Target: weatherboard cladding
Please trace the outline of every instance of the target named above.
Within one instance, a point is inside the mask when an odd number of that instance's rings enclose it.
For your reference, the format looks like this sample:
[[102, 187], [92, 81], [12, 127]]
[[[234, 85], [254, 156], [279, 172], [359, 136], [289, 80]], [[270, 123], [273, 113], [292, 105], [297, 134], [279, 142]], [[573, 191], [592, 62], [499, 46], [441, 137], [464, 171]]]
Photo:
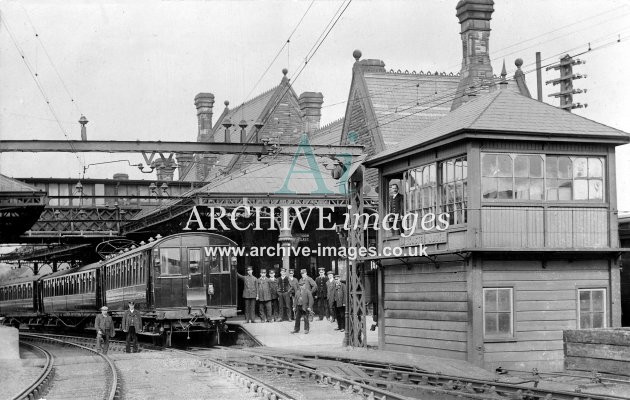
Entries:
[[443, 118], [433, 123], [397, 145], [372, 157], [372, 159], [380, 159], [409, 148], [417, 146], [462, 130], [493, 131], [504, 133], [515, 133], [513, 132], [574, 136], [610, 136], [618, 138], [622, 141], [628, 141], [629, 137], [627, 133], [565, 111], [551, 105], [538, 101], [508, 90], [497, 90], [482, 96], [477, 96]]

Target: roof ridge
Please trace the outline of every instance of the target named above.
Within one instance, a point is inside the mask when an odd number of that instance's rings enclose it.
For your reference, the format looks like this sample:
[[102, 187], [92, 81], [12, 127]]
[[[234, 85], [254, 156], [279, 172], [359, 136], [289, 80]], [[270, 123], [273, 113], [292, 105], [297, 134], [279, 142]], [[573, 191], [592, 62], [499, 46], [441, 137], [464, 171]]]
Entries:
[[316, 133], [323, 130], [328, 128], [333, 125], [342, 121], [346, 118], [344, 117], [339, 117], [338, 119], [331, 121], [317, 129], [312, 133]]
[[236, 107], [234, 109], [230, 110], [230, 114], [236, 112], [240, 108], [265, 96], [272, 92], [276, 91], [277, 89], [280, 85], [277, 85], [253, 97], [252, 98], [241, 103]]
[[402, 71], [399, 69], [395, 71], [394, 69], [389, 69], [391, 70], [386, 70], [386, 74], [394, 74], [415, 75], [438, 76], [460, 76], [460, 72], [455, 73], [451, 72], [448, 73], [444, 71], [440, 72], [436, 71], [434, 73], [429, 70], [428, 69], [426, 73], [422, 70], [421, 69], [418, 73], [414, 70], [413, 69], [410, 73], [409, 70]]

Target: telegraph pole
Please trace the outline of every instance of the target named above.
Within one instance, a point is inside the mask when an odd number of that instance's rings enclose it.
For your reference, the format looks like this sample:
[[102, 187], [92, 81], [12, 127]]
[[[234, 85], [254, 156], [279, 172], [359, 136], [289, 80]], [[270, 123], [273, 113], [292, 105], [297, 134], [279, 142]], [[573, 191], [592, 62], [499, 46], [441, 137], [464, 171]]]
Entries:
[[573, 65], [585, 64], [585, 61], [574, 59], [568, 55], [563, 56], [558, 63], [550, 66], [546, 68], [547, 71], [552, 70], [560, 70], [560, 77], [552, 80], [546, 81], [546, 84], [560, 85], [560, 91], [547, 96], [552, 97], [560, 98], [560, 108], [570, 112], [572, 109], [585, 107], [589, 106], [587, 104], [573, 103], [573, 94], [586, 93], [587, 89], [573, 89], [573, 80], [579, 79], [588, 77], [587, 75], [577, 74], [573, 74]]

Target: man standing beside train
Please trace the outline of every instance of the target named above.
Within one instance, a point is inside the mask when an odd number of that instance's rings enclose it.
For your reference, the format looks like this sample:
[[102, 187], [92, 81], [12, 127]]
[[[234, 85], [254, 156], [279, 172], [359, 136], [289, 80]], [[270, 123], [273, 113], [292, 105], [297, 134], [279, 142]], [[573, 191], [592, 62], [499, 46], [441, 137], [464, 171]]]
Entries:
[[95, 328], [97, 335], [97, 339], [96, 346], [98, 351], [104, 353], [102, 354], [107, 354], [109, 346], [109, 342], [110, 338], [115, 336], [115, 330], [113, 321], [111, 316], [108, 315], [108, 306], [104, 306], [100, 308], [101, 313], [96, 316], [95, 324]]
[[299, 286], [298, 281], [294, 276], [294, 271], [293, 269], [289, 269], [289, 283], [291, 288], [291, 292], [290, 297], [291, 302], [289, 314], [289, 320], [292, 321], [295, 317], [294, 309], [295, 305], [295, 297], [299, 289]]
[[279, 307], [278, 280], [275, 276], [275, 269], [273, 268], [269, 270], [269, 277], [268, 281], [270, 290], [271, 298], [271, 305], [272, 313], [271, 320], [274, 322], [279, 320]]
[[136, 353], [138, 352], [138, 348], [137, 333], [142, 331], [142, 326], [141, 317], [139, 311], [135, 310], [135, 303], [132, 301], [128, 301], [128, 310], [126, 310], [123, 316], [122, 323], [122, 328], [126, 335], [126, 353], [130, 353], [131, 342], [133, 345], [133, 352]]
[[340, 275], [335, 275], [334, 303], [336, 311], [336, 315], [338, 327], [334, 330], [339, 330], [344, 333], [345, 325], [345, 317], [346, 295], [346, 285], [340, 281]]
[[327, 278], [325, 275], [325, 268], [321, 267], [319, 269], [319, 276], [315, 279], [316, 283], [317, 289], [315, 293], [315, 297], [317, 306], [317, 310], [320, 322], [325, 316], [328, 321], [330, 319], [328, 307], [327, 294]]
[[293, 305], [291, 300], [292, 294], [292, 288], [290, 284], [289, 278], [286, 274], [286, 269], [282, 268], [280, 273], [281, 275], [278, 280], [278, 284], [277, 286], [278, 290], [279, 304], [279, 320], [284, 321], [290, 320]]
[[271, 292], [270, 288], [269, 281], [266, 275], [266, 269], [260, 269], [260, 276], [258, 280], [258, 284], [257, 299], [259, 302], [259, 312], [262, 322], [270, 322], [272, 318]]
[[304, 322], [305, 334], [309, 334], [309, 317], [312, 310], [313, 304], [313, 298], [311, 290], [307, 286], [305, 281], [299, 281], [299, 289], [295, 297], [295, 304], [294, 308], [295, 316], [295, 324], [294, 329], [291, 333], [299, 333], [302, 316], [304, 318]]
[[328, 281], [326, 282], [327, 290], [327, 298], [329, 310], [331, 317], [330, 321], [333, 323], [336, 321], [336, 312], [334, 304], [334, 300], [335, 284], [333, 271], [327, 271]]
[[247, 276], [240, 275], [234, 268], [233, 270], [238, 275], [236, 276], [244, 282], [243, 294], [242, 296], [244, 300], [245, 304], [245, 323], [251, 323], [255, 322], [255, 307], [257, 298], [258, 286], [258, 280], [253, 275], [253, 269], [250, 265], [247, 268]]

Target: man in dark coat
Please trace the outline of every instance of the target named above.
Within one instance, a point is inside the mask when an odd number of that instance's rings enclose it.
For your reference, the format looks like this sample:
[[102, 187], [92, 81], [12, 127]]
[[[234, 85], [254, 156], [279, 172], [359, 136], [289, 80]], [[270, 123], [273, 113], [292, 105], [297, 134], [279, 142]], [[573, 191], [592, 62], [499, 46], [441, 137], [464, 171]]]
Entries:
[[125, 311], [122, 321], [122, 326], [123, 332], [126, 332], [126, 353], [130, 353], [130, 344], [133, 343], [133, 352], [136, 353], [138, 352], [138, 348], [137, 333], [142, 331], [142, 326], [141, 317], [139, 311], [135, 310], [135, 304], [133, 301], [129, 301], [128, 304], [129, 309]]
[[334, 302], [335, 307], [336, 311], [336, 316], [338, 327], [334, 330], [339, 330], [343, 332], [345, 328], [345, 317], [346, 295], [346, 285], [340, 281], [339, 275], [335, 275]]
[[95, 321], [95, 328], [97, 335], [96, 346], [98, 351], [104, 353], [102, 354], [107, 354], [109, 346], [109, 342], [110, 338], [115, 336], [115, 330], [113, 321], [111, 316], [108, 315], [108, 306], [104, 306], [100, 308], [101, 314], [97, 314]]
[[244, 282], [243, 297], [245, 304], [245, 319], [246, 323], [251, 323], [255, 322], [255, 307], [257, 298], [258, 286], [258, 280], [253, 275], [253, 268], [250, 266], [247, 267], [247, 274], [245, 277], [234, 270], [239, 278]]
[[257, 299], [259, 302], [259, 312], [262, 322], [270, 322], [272, 316], [271, 293], [270, 288], [269, 281], [266, 275], [266, 269], [260, 269], [260, 276], [258, 280], [258, 284]]
[[292, 288], [290, 284], [289, 279], [286, 273], [286, 269], [282, 268], [280, 273], [281, 273], [277, 286], [278, 290], [279, 306], [279, 317], [281, 321], [285, 321], [289, 320], [292, 312], [292, 302], [291, 300]]
[[327, 291], [327, 303], [329, 310], [329, 314], [331, 317], [330, 321], [334, 323], [336, 320], [336, 311], [334, 305], [334, 292], [335, 286], [334, 275], [332, 271], [328, 271], [327, 274], [328, 280], [326, 281]]
[[275, 321], [279, 320], [279, 313], [278, 308], [279, 310], [278, 289], [278, 280], [275, 276], [275, 269], [269, 269], [269, 277], [268, 282], [271, 295], [271, 307], [272, 311], [271, 316], [271, 320], [275, 322]]
[[326, 286], [327, 278], [325, 275], [325, 268], [319, 268], [319, 276], [315, 279], [316, 283], [317, 289], [315, 293], [316, 304], [319, 320], [324, 320], [324, 315], [328, 321], [330, 318], [328, 307], [327, 294], [327, 284]]
[[299, 281], [299, 289], [295, 297], [295, 305], [294, 309], [295, 315], [295, 324], [294, 329], [291, 333], [299, 333], [300, 329], [300, 320], [303, 316], [304, 320], [304, 324], [305, 334], [309, 334], [309, 315], [312, 310], [313, 304], [313, 298], [311, 290], [307, 286], [304, 281]]
[[315, 295], [317, 291], [317, 285], [315, 281], [309, 276], [306, 269], [301, 269], [301, 278], [298, 283], [300, 284], [304, 282], [307, 289], [311, 291], [313, 295]]
[[299, 289], [298, 279], [294, 277], [294, 271], [293, 269], [289, 269], [289, 276], [288, 274], [289, 281], [291, 288], [291, 292], [290, 296], [291, 302], [289, 317], [290, 322], [291, 321], [295, 318], [294, 311], [293, 312], [295, 305], [295, 296]]
[[[390, 185], [390, 189], [388, 205], [388, 213], [393, 215], [399, 216], [403, 213], [403, 197], [401, 193], [399, 193], [399, 188], [397, 183], [393, 183]], [[400, 235], [400, 224], [402, 223], [399, 217], [397, 228], [393, 228], [393, 224], [395, 223], [395, 216], [389, 217], [392, 228], [391, 232], [395, 235]]]

